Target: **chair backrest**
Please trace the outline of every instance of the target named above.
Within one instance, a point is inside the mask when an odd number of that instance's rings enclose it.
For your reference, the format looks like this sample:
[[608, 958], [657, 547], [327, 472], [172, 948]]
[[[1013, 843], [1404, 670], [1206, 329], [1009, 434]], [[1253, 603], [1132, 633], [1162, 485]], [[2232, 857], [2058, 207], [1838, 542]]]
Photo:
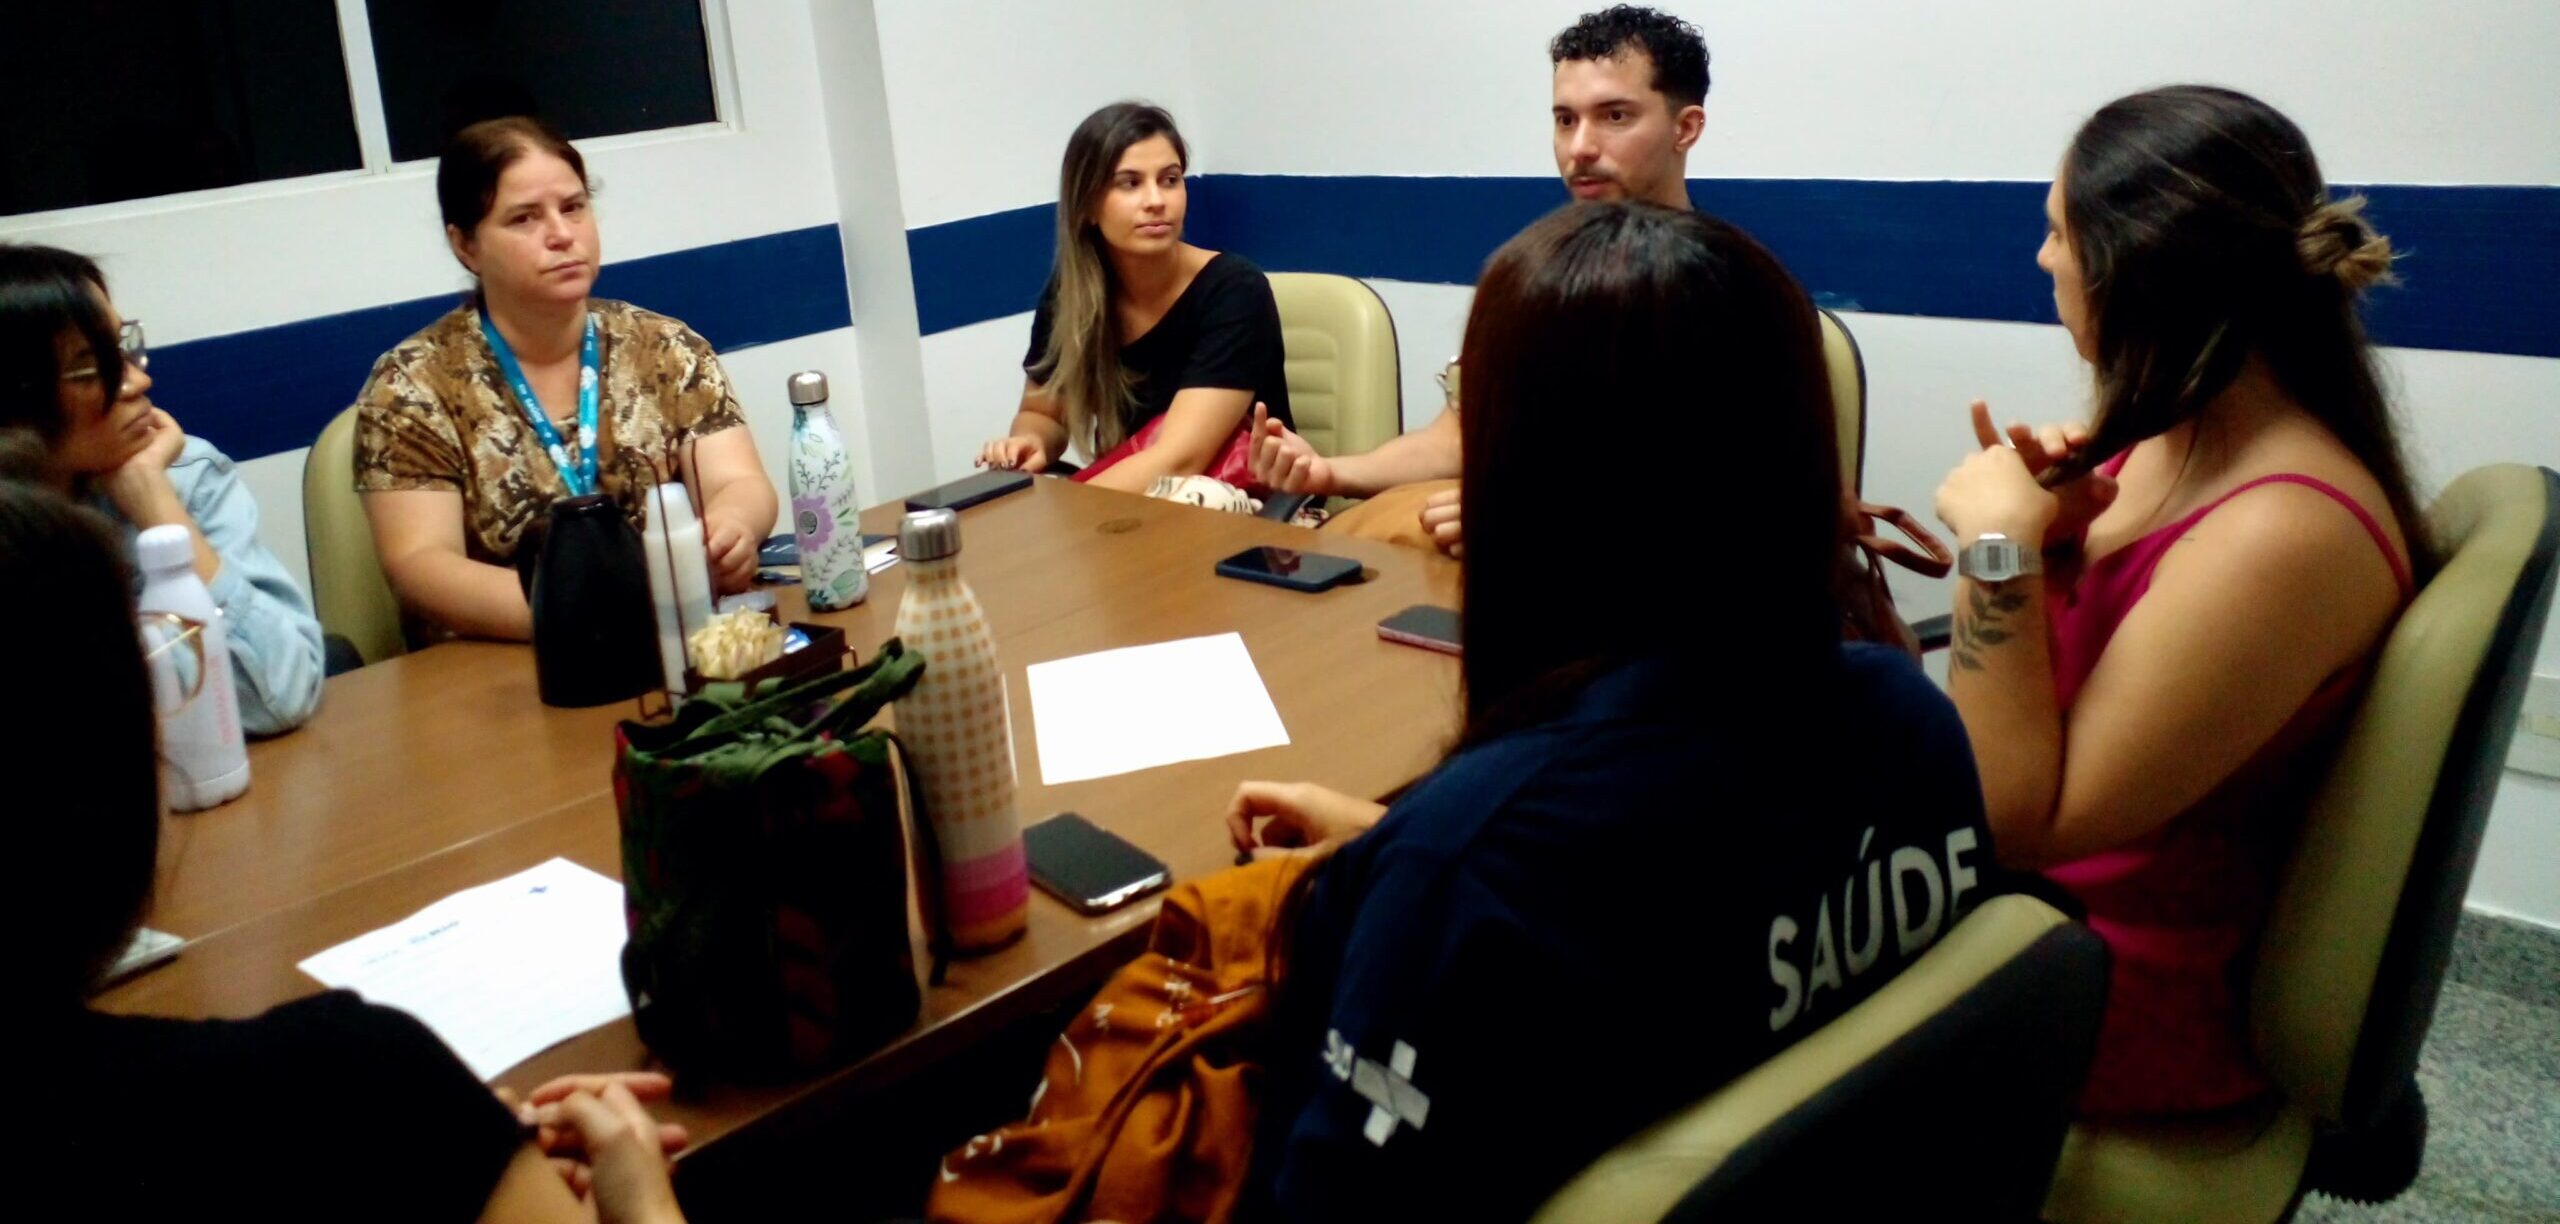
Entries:
[[1701, 1101], [1638, 1134], [1596, 1162], [1548, 1201], [1535, 1218], [1538, 1222], [1769, 1219], [1892, 1218], [1932, 1200], [1965, 1219], [2033, 1220], [2040, 1206], [2094, 1047], [2107, 986], [2107, 952], [2101, 939], [2032, 897], [2011, 894], [1987, 900], [1902, 973], [1854, 1008]]
[[308, 567], [315, 609], [324, 632], [347, 638], [368, 665], [406, 652], [399, 605], [380, 567], [368, 517], [354, 488], [357, 409], [350, 407], [326, 425], [307, 455], [303, 475], [303, 515]]
[[2560, 554], [2560, 474], [2509, 463], [2477, 469], [2456, 480], [2430, 508], [2424, 528], [2445, 562], [2389, 633], [2339, 752], [2311, 805], [2261, 942], [2251, 999], [2255, 1049], [2277, 1083], [2318, 1121], [2352, 1127], [2373, 1126], [2413, 1075], [2439, 992], [2452, 936], [2534, 655], [2553, 596], [2555, 554]]
[[1825, 358], [1834, 405], [1844, 492], [1855, 495], [1861, 488], [1866, 427], [1866, 377], [1859, 345], [1843, 321], [1829, 309], [1820, 309]]
[[1399, 357], [1393, 321], [1380, 295], [1359, 279], [1331, 274], [1273, 273], [1268, 277], [1282, 322], [1287, 382], [1295, 428], [1319, 454], [1330, 456], [1367, 452], [1402, 433]]

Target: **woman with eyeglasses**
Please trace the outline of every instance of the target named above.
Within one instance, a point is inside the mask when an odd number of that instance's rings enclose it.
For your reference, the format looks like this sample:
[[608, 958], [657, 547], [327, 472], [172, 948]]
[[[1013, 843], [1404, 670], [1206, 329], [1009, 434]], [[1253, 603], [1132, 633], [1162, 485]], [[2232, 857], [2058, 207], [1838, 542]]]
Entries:
[[121, 530], [127, 560], [142, 528], [183, 525], [193, 539], [195, 569], [223, 614], [242, 728], [251, 735], [272, 735], [302, 725], [318, 707], [325, 673], [323, 636], [307, 596], [257, 537], [258, 508], [231, 460], [206, 440], [188, 436], [170, 414], [153, 403], [141, 324], [119, 315], [96, 263], [78, 254], [43, 246], [0, 244], [0, 429], [25, 428], [44, 442], [52, 485], [107, 515]]

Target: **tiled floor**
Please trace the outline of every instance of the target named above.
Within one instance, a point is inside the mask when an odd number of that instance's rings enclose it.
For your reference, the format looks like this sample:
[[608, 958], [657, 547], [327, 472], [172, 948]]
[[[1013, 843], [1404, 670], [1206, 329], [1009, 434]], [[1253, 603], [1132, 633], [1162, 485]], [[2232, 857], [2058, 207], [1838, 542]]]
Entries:
[[2362, 1206], [2313, 1197], [2305, 1202], [2296, 1220], [2328, 1224], [2435, 1224], [2439, 1222], [2560, 1222], [2560, 934], [2468, 917], [2421, 1061], [2419, 1080], [2430, 1110], [2430, 1137], [2422, 1173], [2409, 1191], [2386, 1205]]

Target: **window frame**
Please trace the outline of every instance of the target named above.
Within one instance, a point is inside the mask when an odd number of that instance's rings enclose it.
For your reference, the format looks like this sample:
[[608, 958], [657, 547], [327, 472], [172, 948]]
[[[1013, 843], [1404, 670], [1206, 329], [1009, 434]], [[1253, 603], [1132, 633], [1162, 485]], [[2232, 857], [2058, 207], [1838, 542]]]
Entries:
[[[0, 217], [0, 234], [55, 225], [114, 221], [196, 207], [269, 199], [377, 179], [432, 173], [433, 157], [396, 162], [391, 157], [387, 114], [374, 51], [367, 0], [334, 0], [342, 58], [361, 159], [357, 168], [83, 205]], [[708, 122], [579, 140], [581, 151], [604, 151], [673, 142], [724, 138], [745, 130], [728, 14], [729, 0], [699, 0], [711, 77], [715, 118]]]

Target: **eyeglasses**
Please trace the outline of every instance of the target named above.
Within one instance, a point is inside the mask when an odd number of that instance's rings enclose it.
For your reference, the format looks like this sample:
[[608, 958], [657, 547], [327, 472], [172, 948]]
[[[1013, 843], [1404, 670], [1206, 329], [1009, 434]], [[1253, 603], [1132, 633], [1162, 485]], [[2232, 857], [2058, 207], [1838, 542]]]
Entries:
[[[206, 654], [204, 622], [174, 613], [147, 610], [138, 615], [138, 625], [150, 674], [156, 712], [165, 717], [183, 710], [200, 695], [208, 669]], [[171, 666], [163, 667], [152, 665], [165, 655], [174, 655]]]
[[1444, 393], [1444, 408], [1454, 411], [1459, 406], [1460, 388], [1460, 358], [1453, 355], [1435, 377]]
[[[149, 354], [142, 324], [139, 320], [129, 319], [122, 324], [118, 334], [118, 347], [124, 360], [138, 369], [148, 370]], [[102, 372], [95, 363], [85, 367], [66, 372], [61, 376], [65, 382], [97, 380]]]

